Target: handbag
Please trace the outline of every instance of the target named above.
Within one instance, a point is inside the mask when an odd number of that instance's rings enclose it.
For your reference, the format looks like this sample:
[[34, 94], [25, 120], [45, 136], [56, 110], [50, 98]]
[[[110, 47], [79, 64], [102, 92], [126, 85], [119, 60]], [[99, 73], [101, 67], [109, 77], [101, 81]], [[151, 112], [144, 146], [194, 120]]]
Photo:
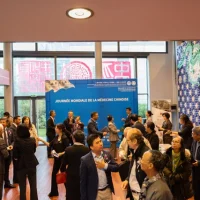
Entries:
[[66, 172], [60, 172], [62, 173], [57, 173], [56, 176], [56, 180], [57, 184], [61, 184], [66, 183], [67, 176], [66, 178], [67, 175]]

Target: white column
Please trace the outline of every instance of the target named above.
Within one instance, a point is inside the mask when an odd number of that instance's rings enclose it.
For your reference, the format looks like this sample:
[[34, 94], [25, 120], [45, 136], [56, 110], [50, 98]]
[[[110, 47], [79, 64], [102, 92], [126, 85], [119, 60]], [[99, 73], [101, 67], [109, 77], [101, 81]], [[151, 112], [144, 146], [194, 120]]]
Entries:
[[102, 79], [102, 51], [101, 42], [95, 42], [95, 67], [96, 75], [96, 79]]
[[10, 75], [9, 80], [9, 86], [4, 86], [4, 111], [6, 111], [10, 113], [13, 116], [13, 84], [12, 77], [13, 79], [12, 72], [12, 43], [4, 43], [3, 47], [4, 63], [4, 69], [8, 70]]

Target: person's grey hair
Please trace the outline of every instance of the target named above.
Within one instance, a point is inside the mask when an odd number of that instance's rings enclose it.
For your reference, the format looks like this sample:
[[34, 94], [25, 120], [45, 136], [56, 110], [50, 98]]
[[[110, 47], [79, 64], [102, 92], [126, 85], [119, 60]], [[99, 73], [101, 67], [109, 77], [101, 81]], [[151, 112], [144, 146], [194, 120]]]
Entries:
[[137, 144], [141, 144], [144, 140], [143, 136], [140, 130], [136, 128], [130, 128], [132, 129], [128, 130], [127, 134], [129, 134], [129, 138], [132, 142], [135, 138], [137, 140]]
[[200, 135], [200, 126], [197, 126], [193, 128], [192, 131], [194, 133], [198, 135]]
[[160, 151], [154, 150], [149, 150], [149, 151], [151, 154], [150, 162], [152, 163], [154, 167], [157, 172], [162, 172], [163, 168], [164, 170], [165, 165], [165, 161], [164, 156]]

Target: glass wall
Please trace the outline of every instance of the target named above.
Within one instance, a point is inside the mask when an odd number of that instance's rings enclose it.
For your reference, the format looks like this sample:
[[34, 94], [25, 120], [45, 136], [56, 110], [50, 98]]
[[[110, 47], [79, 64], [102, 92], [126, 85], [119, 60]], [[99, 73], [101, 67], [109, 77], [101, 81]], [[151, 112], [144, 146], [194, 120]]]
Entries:
[[[4, 86], [0, 86], [0, 117], [3, 116], [4, 110]], [[3, 69], [3, 59], [4, 58], [0, 57], [0, 68]], [[0, 48], [1, 50], [1, 46], [3, 50], [3, 45], [4, 44], [0, 43]]]
[[45, 80], [50, 80], [55, 79], [55, 75], [54, 58], [31, 58], [25, 57], [27, 58], [14, 58], [13, 61], [13, 74], [14, 92], [14, 96], [30, 96], [34, 95], [40, 96], [44, 96], [45, 92]]
[[95, 51], [95, 43], [93, 42], [41, 42], [39, 43], [38, 44], [38, 51], [75, 51], [84, 52], [91, 51]]
[[57, 68], [57, 80], [70, 79], [93, 79], [96, 77], [95, 74], [95, 59], [93, 58], [57, 58], [56, 61], [57, 61], [57, 65], [56, 70]]
[[[45, 92], [44, 84], [45, 80], [55, 79], [59, 80], [64, 79], [95, 79], [95, 60], [94, 56], [95, 52], [95, 42], [40, 42], [36, 43], [32, 42], [26, 43], [13, 43], [13, 75], [14, 95], [17, 101], [20, 101], [16, 104], [19, 106], [18, 111], [23, 115], [41, 116], [39, 118], [33, 117], [34, 122], [41, 134], [45, 133], [45, 127], [44, 122], [46, 122], [45, 115], [40, 113], [45, 111], [45, 104], [44, 98]], [[102, 42], [102, 53], [103, 51], [102, 68], [103, 78], [112, 79], [138, 78], [138, 92], [139, 114], [143, 117], [145, 117], [145, 113], [148, 108], [148, 102], [149, 96], [148, 87], [148, 76], [147, 57], [149, 53], [154, 52], [167, 53], [167, 43], [164, 41], [156, 42], [158, 41], [119, 41], [111, 41], [109, 42]], [[4, 89], [0, 85], [0, 105], [3, 109], [3, 103]], [[3, 59], [0, 57], [0, 67], [3, 67]], [[26, 108], [25, 113], [21, 112], [24, 105]], [[0, 42], [0, 52], [3, 48], [3, 44]], [[1, 114], [4, 111], [0, 111]]]
[[35, 51], [36, 49], [36, 43], [31, 42], [25, 43], [26, 42], [22, 43], [13, 43], [13, 51]]
[[161, 53], [161, 52], [165, 53], [167, 50], [166, 41], [136, 41], [134, 42], [120, 42], [120, 52], [157, 52]]

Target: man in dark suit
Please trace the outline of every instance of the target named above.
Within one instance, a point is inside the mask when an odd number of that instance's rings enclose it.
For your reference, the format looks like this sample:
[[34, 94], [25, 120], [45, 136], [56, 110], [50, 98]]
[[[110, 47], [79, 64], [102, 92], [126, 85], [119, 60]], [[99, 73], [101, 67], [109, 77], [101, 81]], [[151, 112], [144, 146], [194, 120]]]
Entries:
[[12, 131], [6, 126], [10, 123], [9, 122], [7, 118], [3, 118], [2, 117], [1, 122], [3, 126], [3, 131], [2, 136], [4, 140], [8, 150], [9, 150], [9, 155], [7, 159], [5, 161], [5, 166], [4, 183], [4, 188], [15, 188], [15, 186], [10, 183], [9, 176], [9, 168], [11, 163], [12, 157], [11, 152], [13, 149], [14, 139]]
[[80, 182], [81, 200], [102, 200], [100, 199], [108, 200], [112, 200], [112, 192], [114, 192], [113, 184], [112, 183], [111, 172], [117, 172], [119, 168], [118, 164], [116, 163], [110, 154], [110, 153], [103, 150], [103, 144], [98, 134], [92, 134], [88, 136], [87, 141], [88, 145], [91, 150], [91, 152], [81, 158], [80, 175]]
[[[10, 127], [11, 132], [12, 131], [13, 135], [14, 143], [17, 137], [17, 132], [16, 134], [17, 126], [21, 124], [21, 118], [20, 116], [16, 116], [13, 118], [13, 122], [11, 126]], [[18, 180], [17, 174], [16, 165], [17, 164], [15, 159], [13, 159], [13, 183], [19, 183]]]
[[139, 129], [142, 133], [144, 137], [146, 135], [146, 131], [144, 125], [140, 122], [138, 120], [138, 115], [134, 114], [131, 116], [131, 117], [132, 128], [136, 128]]
[[[50, 143], [55, 137], [55, 120], [56, 112], [53, 110], [50, 111], [50, 116], [48, 120], [47, 121], [47, 134], [46, 132], [48, 142]], [[52, 158], [51, 153], [51, 148], [49, 147], [47, 147], [48, 158]]]
[[200, 192], [199, 188], [200, 182], [200, 126], [195, 126], [197, 127], [193, 128], [192, 133], [193, 141], [191, 149], [192, 159], [193, 157], [192, 163], [193, 169], [192, 167], [192, 172], [193, 178], [192, 178], [194, 194], [195, 200], [199, 200], [200, 198]]
[[73, 131], [74, 124], [75, 122], [74, 115], [72, 111], [69, 111], [68, 113], [68, 117], [64, 120], [63, 124], [65, 125], [66, 131], [66, 136], [68, 137], [69, 141], [70, 144], [73, 145], [72, 135]]
[[107, 134], [107, 132], [104, 132], [98, 131], [97, 123], [96, 121], [98, 120], [98, 116], [99, 117], [97, 112], [92, 112], [91, 114], [91, 118], [88, 123], [87, 130], [88, 128], [88, 136], [92, 134], [96, 134], [100, 136], [100, 138], [101, 138]]
[[9, 155], [9, 153], [8, 153], [6, 145], [2, 137], [3, 130], [3, 126], [1, 124], [0, 129], [0, 199], [2, 199], [2, 195], [3, 185], [5, 170], [5, 160]]
[[[79, 175], [80, 169], [81, 157], [89, 153], [89, 148], [85, 146], [84, 147], [85, 138], [84, 133], [80, 130], [78, 130], [73, 133], [73, 142], [74, 142], [73, 146], [70, 146], [66, 148], [62, 164], [60, 169], [62, 173], [64, 171], [68, 172], [67, 173], [66, 190], [66, 200], [80, 200], [80, 173]], [[67, 166], [67, 170], [66, 171], [66, 166]]]
[[122, 121], [124, 121], [124, 128], [129, 127], [133, 126], [132, 125], [131, 121], [131, 117], [132, 113], [131, 114], [131, 109], [132, 108], [128, 107], [126, 109], [127, 118], [125, 119], [126, 118], [122, 118]]

